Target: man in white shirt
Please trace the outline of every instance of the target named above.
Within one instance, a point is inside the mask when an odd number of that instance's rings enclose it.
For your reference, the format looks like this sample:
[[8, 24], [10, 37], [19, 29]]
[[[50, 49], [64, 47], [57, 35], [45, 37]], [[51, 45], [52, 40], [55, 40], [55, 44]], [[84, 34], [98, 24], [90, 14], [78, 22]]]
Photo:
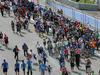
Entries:
[[47, 36], [49, 32], [50, 23], [51, 22], [47, 19], [46, 23], [47, 21]]
[[40, 64], [43, 59], [43, 58], [42, 54], [38, 53], [37, 55], [38, 63]]
[[30, 53], [31, 57], [30, 59], [33, 63], [34, 59], [36, 59], [35, 55], [32, 50], [33, 49], [30, 49]]
[[81, 46], [80, 50], [81, 54], [82, 55], [84, 51], [84, 44], [85, 43], [81, 42]]
[[0, 3], [4, 6], [5, 3], [3, 1]]

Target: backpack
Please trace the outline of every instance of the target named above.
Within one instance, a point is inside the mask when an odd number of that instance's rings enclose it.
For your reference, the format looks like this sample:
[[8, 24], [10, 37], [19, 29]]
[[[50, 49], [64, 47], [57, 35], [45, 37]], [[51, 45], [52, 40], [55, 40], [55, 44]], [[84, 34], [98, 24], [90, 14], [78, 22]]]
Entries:
[[16, 50], [16, 48], [14, 48], [13, 51], [14, 53]]

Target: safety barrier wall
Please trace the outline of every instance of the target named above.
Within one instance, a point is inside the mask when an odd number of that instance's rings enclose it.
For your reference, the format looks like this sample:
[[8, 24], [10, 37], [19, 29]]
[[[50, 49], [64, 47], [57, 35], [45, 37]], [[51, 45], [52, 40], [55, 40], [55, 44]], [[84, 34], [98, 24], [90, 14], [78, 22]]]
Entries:
[[54, 3], [48, 2], [48, 4], [52, 6], [58, 10], [58, 9], [62, 9], [64, 14], [67, 15], [68, 15], [83, 22], [86, 23], [90, 24], [92, 26], [100, 29], [100, 25], [98, 24], [100, 24], [100, 20], [90, 16], [81, 12], [71, 9], [64, 7]]

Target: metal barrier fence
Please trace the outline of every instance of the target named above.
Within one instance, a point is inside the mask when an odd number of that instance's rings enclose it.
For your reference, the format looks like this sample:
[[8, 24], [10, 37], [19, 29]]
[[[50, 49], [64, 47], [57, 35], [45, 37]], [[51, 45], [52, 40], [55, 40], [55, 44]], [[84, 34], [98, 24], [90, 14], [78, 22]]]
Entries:
[[84, 23], [87, 23], [96, 28], [94, 29], [96, 30], [100, 29], [100, 25], [98, 24], [100, 24], [100, 20], [96, 17], [91, 16], [81, 12], [82, 11], [77, 11], [73, 9], [70, 9], [65, 7], [51, 2], [47, 2], [48, 4], [52, 6], [58, 10], [58, 9], [62, 9], [64, 14], [67, 15], [68, 15], [74, 18], [79, 20], [80, 21]]

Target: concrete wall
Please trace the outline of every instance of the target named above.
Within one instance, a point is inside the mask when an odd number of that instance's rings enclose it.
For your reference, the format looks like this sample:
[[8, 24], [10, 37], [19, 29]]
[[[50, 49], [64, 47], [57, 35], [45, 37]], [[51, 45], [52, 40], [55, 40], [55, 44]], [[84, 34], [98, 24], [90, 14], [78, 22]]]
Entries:
[[100, 0], [97, 1], [97, 2], [99, 10], [100, 10]]
[[[73, 7], [81, 10], [96, 10], [94, 11], [98, 10], [99, 10], [99, 9], [98, 5], [94, 4], [82, 4], [70, 1], [66, 0], [55, 0], [62, 3]], [[49, 1], [51, 0], [47, 0]], [[99, 1], [100, 3], [100, 0]], [[100, 6], [100, 5], [99, 4], [99, 6]]]

